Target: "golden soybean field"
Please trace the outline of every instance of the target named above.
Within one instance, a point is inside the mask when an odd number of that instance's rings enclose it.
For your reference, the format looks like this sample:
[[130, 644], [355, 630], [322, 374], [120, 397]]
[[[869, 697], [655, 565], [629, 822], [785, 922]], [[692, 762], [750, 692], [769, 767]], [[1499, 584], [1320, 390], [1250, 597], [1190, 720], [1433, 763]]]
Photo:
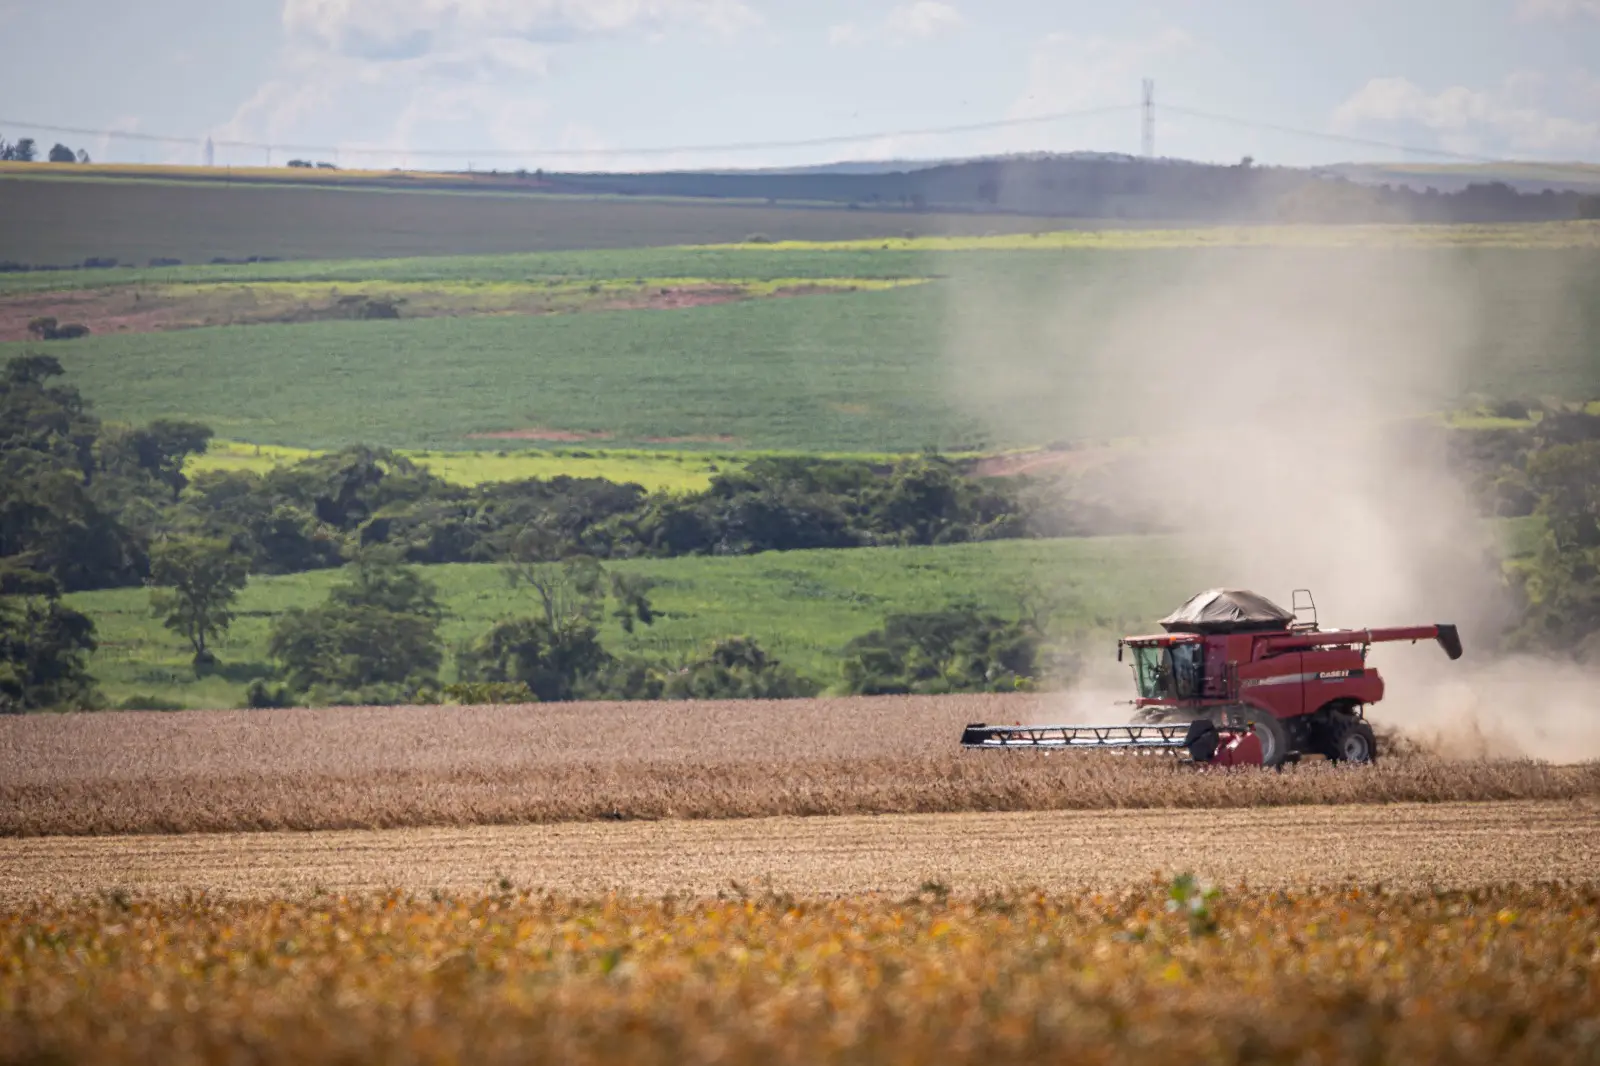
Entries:
[[[747, 704], [469, 708], [41, 716], [3, 723], [0, 741], [0, 1064], [390, 1062], [897, 1063], [1126, 1062], [1600, 1062], [1600, 766], [1441, 757], [1401, 748], [1373, 769], [1308, 764], [1283, 772], [1200, 773], [1167, 759], [1006, 757], [952, 750], [962, 722], [1049, 714], [1030, 697], [794, 701], [778, 717]], [[1177, 870], [1232, 886], [1214, 896]]]
[[396, 894], [269, 903], [145, 902], [114, 895], [77, 903], [35, 902], [0, 917], [0, 1061], [112, 1063], [447, 1062], [993, 1063], [1063, 1061], [1593, 1063], [1600, 1054], [1600, 891], [1560, 885], [1414, 893], [1351, 889], [1210, 891], [1182, 877], [1108, 894], [1060, 895], [1020, 891], [960, 898], [932, 882], [913, 897], [861, 896], [839, 900], [768, 895], [714, 899], [568, 898], [515, 892], [507, 882], [482, 894], [421, 898]]

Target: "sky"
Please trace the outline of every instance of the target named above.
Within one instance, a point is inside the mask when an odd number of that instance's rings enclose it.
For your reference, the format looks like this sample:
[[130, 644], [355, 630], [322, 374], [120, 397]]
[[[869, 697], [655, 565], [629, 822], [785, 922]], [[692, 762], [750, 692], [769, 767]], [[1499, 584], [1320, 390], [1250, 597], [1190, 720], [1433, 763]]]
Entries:
[[[1600, 0], [1174, 0], [1112, 4], [1087, 0], [232, 0], [0, 0], [0, 33], [12, 46], [0, 73], [0, 136], [66, 143], [101, 161], [200, 163], [209, 136], [219, 164], [282, 163], [297, 155], [354, 167], [599, 170], [787, 166], [855, 159], [941, 158], [1032, 151], [1139, 152], [1141, 79], [1155, 79], [1157, 154], [1190, 159], [1299, 165], [1374, 160], [1433, 161], [1425, 150], [1488, 158], [1600, 161]], [[185, 138], [179, 143], [57, 131], [48, 126]], [[1010, 121], [1011, 125], [956, 132], [915, 132]], [[787, 146], [791, 142], [846, 137], [861, 141]], [[1191, 112], [1325, 135], [1316, 137]]]

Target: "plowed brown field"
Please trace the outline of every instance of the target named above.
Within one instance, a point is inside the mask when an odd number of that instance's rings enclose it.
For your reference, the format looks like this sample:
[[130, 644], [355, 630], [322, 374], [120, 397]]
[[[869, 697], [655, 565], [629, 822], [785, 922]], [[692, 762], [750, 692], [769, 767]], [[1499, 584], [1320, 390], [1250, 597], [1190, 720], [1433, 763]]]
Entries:
[[1391, 759], [1372, 769], [1307, 764], [1284, 772], [1202, 772], [1171, 759], [1088, 754], [962, 753], [956, 745], [964, 722], [1040, 720], [1061, 713], [1046, 698], [958, 696], [753, 703], [688, 703], [40, 716], [0, 720], [0, 836], [131, 834], [532, 824], [577, 821], [1133, 808], [1239, 808], [1286, 805], [1570, 799], [1600, 796], [1600, 764], [1561, 768], [1528, 761], [1456, 761], [1419, 756]]

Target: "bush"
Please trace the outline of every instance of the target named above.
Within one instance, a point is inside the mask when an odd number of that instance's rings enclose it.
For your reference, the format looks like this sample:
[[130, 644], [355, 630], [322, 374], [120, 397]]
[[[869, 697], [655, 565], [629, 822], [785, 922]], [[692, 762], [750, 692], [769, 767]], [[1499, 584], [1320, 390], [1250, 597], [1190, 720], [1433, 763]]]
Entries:
[[49, 709], [87, 709], [98, 701], [93, 679], [87, 672], [86, 659], [97, 647], [93, 622], [86, 616], [50, 597], [0, 597], [0, 714]]
[[443, 612], [438, 606], [436, 587], [411, 568], [396, 565], [391, 556], [368, 553], [355, 563], [350, 580], [333, 588], [325, 605], [308, 610], [291, 610], [272, 629], [269, 651], [282, 665], [289, 690], [317, 702], [348, 703], [385, 703], [406, 701], [431, 684], [443, 659], [438, 629]]
[[521, 687], [530, 691], [541, 702], [556, 702], [577, 698], [580, 683], [601, 674], [611, 659], [600, 643], [596, 626], [580, 619], [570, 624], [553, 624], [546, 617], [506, 619], [457, 655], [463, 682]]
[[447, 702], [464, 705], [504, 705], [537, 703], [538, 699], [526, 683], [519, 682], [460, 682], [444, 686], [441, 697]]
[[285, 685], [269, 686], [265, 681], [257, 679], [248, 686], [246, 696], [246, 707], [250, 709], [279, 709], [294, 706], [294, 696]]
[[1031, 686], [1039, 654], [1039, 636], [1031, 624], [1008, 621], [967, 604], [940, 611], [890, 616], [881, 629], [855, 639], [844, 648], [843, 683], [846, 692], [863, 695], [1010, 691]]
[[711, 645], [703, 655], [664, 677], [660, 698], [676, 700], [695, 699], [782, 699], [816, 696], [820, 687], [769, 656], [753, 638], [739, 636], [726, 638]]
[[166, 712], [187, 710], [186, 705], [159, 697], [144, 695], [133, 695], [117, 703], [115, 709], [125, 711], [155, 711]]

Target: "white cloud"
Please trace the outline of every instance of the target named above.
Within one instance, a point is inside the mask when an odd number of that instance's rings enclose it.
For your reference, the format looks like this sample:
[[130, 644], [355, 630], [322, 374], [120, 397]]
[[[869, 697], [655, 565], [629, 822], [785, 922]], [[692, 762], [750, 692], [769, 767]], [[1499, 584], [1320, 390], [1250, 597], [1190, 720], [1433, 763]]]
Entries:
[[859, 47], [878, 41], [901, 44], [932, 39], [959, 31], [967, 22], [954, 5], [936, 0], [915, 0], [892, 8], [880, 23], [868, 27], [854, 21], [831, 25], [828, 36], [830, 44], [836, 47]]
[[1047, 36], [1035, 47], [1029, 61], [1026, 89], [1011, 108], [1011, 117], [1028, 117], [1078, 108], [1137, 103], [1140, 79], [1153, 73], [1162, 64], [1195, 48], [1195, 42], [1188, 32], [1177, 26], [1165, 25], [1139, 38], [1114, 38], [1057, 33]]
[[1563, 20], [1576, 17], [1585, 16], [1600, 18], [1600, 0], [1519, 0], [1517, 11], [1520, 17], [1530, 20], [1550, 19]]
[[953, 5], [935, 0], [915, 0], [915, 2], [900, 5], [891, 10], [886, 17], [884, 25], [886, 33], [893, 39], [929, 39], [960, 29], [965, 21], [960, 13]]
[[834, 25], [829, 28], [829, 44], [835, 47], [856, 47], [864, 45], [871, 39], [871, 33], [853, 21]]
[[340, 54], [376, 59], [407, 58], [481, 39], [516, 39], [539, 42], [558, 42], [582, 37], [667, 29], [676, 26], [698, 26], [730, 33], [759, 20], [745, 0], [285, 0], [282, 19], [289, 34]]
[[1403, 77], [1373, 78], [1334, 111], [1333, 125], [1343, 132], [1425, 138], [1449, 151], [1480, 155], [1527, 154], [1548, 158], [1570, 158], [1591, 155], [1600, 150], [1600, 124], [1588, 106], [1564, 114], [1560, 103], [1595, 97], [1600, 88], [1595, 79], [1580, 71], [1555, 80], [1539, 73], [1525, 72], [1510, 76], [1497, 87], [1482, 90], [1453, 85], [1432, 93]]
[[[494, 148], [515, 149], [552, 144], [560, 135], [551, 129], [543, 85], [555, 50], [581, 40], [686, 30], [729, 35], [760, 21], [747, 0], [282, 0], [286, 45], [277, 70], [214, 134], [219, 140], [338, 145], [345, 165], [424, 165], [430, 159], [405, 152], [369, 154], [375, 144], [406, 149], [482, 146], [486, 133]], [[430, 161], [439, 165], [465, 165], [467, 154]]]

